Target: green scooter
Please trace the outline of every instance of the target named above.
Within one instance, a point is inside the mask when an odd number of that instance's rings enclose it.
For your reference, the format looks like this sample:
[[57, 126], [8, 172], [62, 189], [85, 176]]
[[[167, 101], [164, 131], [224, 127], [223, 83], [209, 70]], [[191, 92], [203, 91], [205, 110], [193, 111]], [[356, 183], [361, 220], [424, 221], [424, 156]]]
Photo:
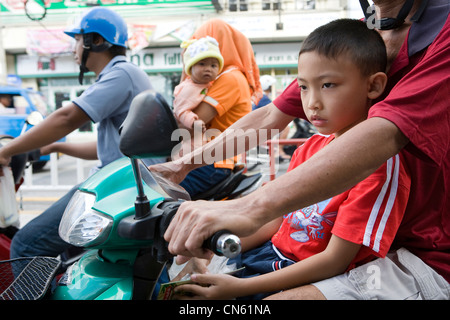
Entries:
[[[171, 110], [162, 97], [154, 91], [146, 91], [137, 96], [133, 101], [128, 115], [121, 128], [120, 149], [127, 156], [110, 164], [86, 180], [74, 195], [66, 209], [59, 227], [59, 233], [62, 239], [75, 246], [87, 249], [79, 259], [68, 267], [64, 275], [55, 283], [54, 278], [61, 263], [59, 259], [45, 257], [23, 258], [8, 261], [7, 265], [0, 264], [0, 276], [6, 267], [15, 278], [7, 288], [0, 288], [0, 299], [28, 299], [47, 298], [57, 300], [139, 300], [150, 299], [158, 279], [167, 262], [172, 258], [163, 235], [172, 218], [183, 201], [190, 200], [189, 195], [183, 188], [159, 177], [150, 172], [142, 160], [144, 158], [167, 156], [177, 143], [171, 140], [171, 135], [177, 126]], [[219, 255], [234, 257], [240, 252], [240, 239], [225, 231], [216, 234], [204, 245]], [[24, 279], [27, 273], [38, 274], [42, 281], [35, 278], [31, 280]]]

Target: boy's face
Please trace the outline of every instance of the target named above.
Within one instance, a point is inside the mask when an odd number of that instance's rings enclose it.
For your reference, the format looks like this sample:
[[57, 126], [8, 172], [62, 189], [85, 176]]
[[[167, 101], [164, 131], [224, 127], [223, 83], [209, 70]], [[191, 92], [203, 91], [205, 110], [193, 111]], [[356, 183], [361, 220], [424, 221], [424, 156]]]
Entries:
[[363, 78], [359, 70], [344, 53], [336, 60], [328, 58], [315, 52], [306, 52], [299, 55], [298, 70], [298, 83], [301, 90], [301, 97], [303, 108], [308, 119], [317, 129], [322, 134], [335, 134], [336, 138], [358, 123], [366, 119], [370, 101], [367, 95], [369, 87], [369, 77]]
[[213, 81], [217, 77], [219, 70], [219, 61], [215, 58], [207, 58], [202, 60], [201, 60], [195, 64], [191, 67], [191, 78], [194, 82], [199, 83], [207, 83]]

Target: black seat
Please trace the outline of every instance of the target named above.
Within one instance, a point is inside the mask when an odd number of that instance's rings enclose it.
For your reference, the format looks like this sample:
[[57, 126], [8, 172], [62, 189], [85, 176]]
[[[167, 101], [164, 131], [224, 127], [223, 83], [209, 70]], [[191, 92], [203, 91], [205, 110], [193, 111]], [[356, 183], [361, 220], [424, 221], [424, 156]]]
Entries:
[[228, 197], [232, 192], [239, 184], [245, 177], [243, 174], [245, 167], [244, 165], [236, 165], [229, 176], [221, 182], [216, 185], [212, 188], [206, 191], [196, 195], [191, 199], [196, 200], [201, 200], [199, 199], [208, 200], [221, 200]]

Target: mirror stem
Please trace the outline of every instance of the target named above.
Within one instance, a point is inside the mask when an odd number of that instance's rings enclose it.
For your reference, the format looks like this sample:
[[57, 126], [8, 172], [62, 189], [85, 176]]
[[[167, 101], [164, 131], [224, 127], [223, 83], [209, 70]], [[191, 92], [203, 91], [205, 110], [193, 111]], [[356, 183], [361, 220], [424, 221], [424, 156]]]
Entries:
[[131, 160], [133, 172], [135, 178], [137, 189], [138, 194], [135, 201], [135, 218], [136, 220], [146, 217], [150, 212], [150, 203], [147, 197], [144, 192], [141, 173], [140, 170], [138, 160], [133, 158], [129, 160]]

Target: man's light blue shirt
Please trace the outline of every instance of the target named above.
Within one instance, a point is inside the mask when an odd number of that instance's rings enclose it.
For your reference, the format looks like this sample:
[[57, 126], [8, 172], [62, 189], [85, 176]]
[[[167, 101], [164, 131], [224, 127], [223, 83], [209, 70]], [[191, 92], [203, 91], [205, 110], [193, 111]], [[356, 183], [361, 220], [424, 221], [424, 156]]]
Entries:
[[97, 153], [99, 161], [98, 169], [123, 156], [119, 149], [119, 128], [127, 114], [133, 98], [138, 94], [146, 90], [152, 89], [149, 78], [146, 73], [135, 65], [127, 61], [125, 56], [115, 56], [101, 72], [96, 82], [84, 91], [82, 95], [73, 101], [78, 106], [87, 114], [94, 123], [98, 123], [97, 134]]

